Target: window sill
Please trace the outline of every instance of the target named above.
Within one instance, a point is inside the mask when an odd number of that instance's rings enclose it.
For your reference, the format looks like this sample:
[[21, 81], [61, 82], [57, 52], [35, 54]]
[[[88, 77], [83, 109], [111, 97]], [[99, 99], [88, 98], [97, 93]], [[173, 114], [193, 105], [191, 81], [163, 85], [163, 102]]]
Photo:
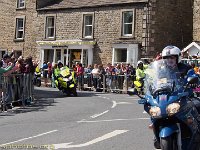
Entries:
[[24, 42], [24, 39], [15, 39], [12, 41], [17, 42]]
[[82, 37], [83, 40], [93, 40], [95, 38], [91, 37]]
[[55, 38], [45, 38], [44, 41], [55, 41], [57, 39]]
[[18, 7], [20, 8], [16, 8], [16, 10], [26, 10], [26, 7]]
[[132, 36], [122, 36], [118, 39], [134, 39], [134, 37]]

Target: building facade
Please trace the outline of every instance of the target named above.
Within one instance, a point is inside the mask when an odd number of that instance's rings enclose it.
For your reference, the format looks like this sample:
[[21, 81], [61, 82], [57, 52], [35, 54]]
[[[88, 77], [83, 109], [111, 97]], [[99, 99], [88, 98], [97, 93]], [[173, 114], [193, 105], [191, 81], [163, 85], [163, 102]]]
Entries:
[[25, 56], [31, 56], [42, 61], [56, 62], [60, 60], [65, 64], [71, 66], [77, 62], [81, 62], [86, 66], [89, 64], [100, 63], [105, 64], [110, 63], [114, 64], [123, 62], [133, 64], [135, 67], [137, 60], [141, 57], [154, 57], [156, 53], [161, 51], [164, 46], [172, 44], [182, 48], [187, 45], [192, 41], [192, 7], [193, 3], [189, 0], [115, 0], [114, 2], [110, 0], [104, 1], [100, 1], [96, 0], [92, 1], [61, 0], [57, 1], [53, 0], [2, 0], [0, 3], [0, 22], [1, 32], [0, 43], [0, 51], [3, 53], [8, 50], [15, 49], [19, 56], [20, 52]]
[[36, 1], [24, 0], [1, 0], [0, 3], [0, 17], [1, 15], [0, 24], [0, 29], [1, 27], [0, 34], [1, 34], [0, 39], [0, 54], [1, 52], [0, 58], [1, 58], [3, 54], [12, 50], [13, 48], [15, 51], [15, 56], [17, 57], [21, 55], [37, 57], [38, 54], [36, 41], [35, 36], [36, 38], [35, 24], [37, 16], [36, 5]]
[[200, 0], [194, 0], [194, 4], [193, 19], [193, 41], [195, 41], [200, 42], [200, 18], [199, 20], [200, 14]]

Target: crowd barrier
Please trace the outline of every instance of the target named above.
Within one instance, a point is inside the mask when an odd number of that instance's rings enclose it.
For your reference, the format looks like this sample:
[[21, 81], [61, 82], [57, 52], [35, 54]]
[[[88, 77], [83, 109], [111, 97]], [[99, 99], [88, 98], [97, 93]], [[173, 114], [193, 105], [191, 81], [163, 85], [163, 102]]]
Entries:
[[134, 75], [125, 75], [127, 74], [119, 75], [112, 75], [106, 74], [94, 75], [90, 73], [85, 73], [84, 75], [80, 76], [77, 77], [77, 82], [78, 90], [92, 90], [102, 92], [106, 92], [123, 93], [127, 93], [128, 89], [132, 87], [133, 81], [135, 77]]
[[1, 111], [5, 111], [10, 107], [19, 106], [24, 106], [33, 102], [33, 89], [34, 91], [33, 78], [34, 78], [32, 74], [31, 73], [25, 74], [25, 73], [23, 74], [11, 74], [8, 76], [2, 76], [1, 81], [1, 86], [0, 90], [1, 94], [1, 99], [0, 103]]

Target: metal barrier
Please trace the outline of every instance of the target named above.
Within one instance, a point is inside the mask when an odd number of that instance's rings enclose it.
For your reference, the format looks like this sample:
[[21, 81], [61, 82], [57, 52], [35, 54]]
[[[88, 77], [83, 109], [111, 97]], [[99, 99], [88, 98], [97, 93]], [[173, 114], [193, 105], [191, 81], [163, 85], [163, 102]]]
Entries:
[[92, 90], [102, 92], [106, 92], [123, 93], [127, 93], [128, 89], [131, 88], [134, 78], [134, 76], [130, 75], [125, 75], [127, 74], [121, 75], [114, 75], [104, 74], [94, 75], [90, 73], [85, 73], [84, 75], [84, 79], [80, 81], [79, 79], [78, 82], [78, 89], [82, 89], [80, 87], [80, 85], [84, 86], [84, 89], [87, 90]]
[[2, 76], [1, 81], [2, 79], [0, 91], [1, 91], [1, 99], [0, 103], [1, 111], [6, 111], [9, 107], [7, 106], [14, 106], [19, 105], [24, 106], [33, 102], [33, 89], [34, 91], [33, 82], [33, 76], [30, 72], [29, 74], [11, 74], [8, 76]]

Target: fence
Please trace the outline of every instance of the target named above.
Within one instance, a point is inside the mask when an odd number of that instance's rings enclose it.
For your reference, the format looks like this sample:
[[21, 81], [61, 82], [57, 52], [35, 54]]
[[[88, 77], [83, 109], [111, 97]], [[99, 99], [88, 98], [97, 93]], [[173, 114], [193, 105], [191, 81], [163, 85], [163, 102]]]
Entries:
[[77, 82], [78, 80], [78, 89], [81, 90], [94, 90], [104, 92], [108, 92], [123, 93], [127, 93], [128, 89], [132, 87], [133, 81], [135, 77], [136, 76], [130, 75], [125, 75], [127, 74], [121, 75], [107, 75], [109, 74], [92, 75], [91, 73], [87, 73], [82, 76], [79, 76]]
[[33, 100], [33, 88], [34, 90], [33, 83], [33, 76], [30, 72], [29, 74], [12, 74], [8, 76], [2, 76], [1, 80], [1, 86], [0, 91], [1, 95], [1, 99], [0, 103], [1, 111], [6, 111], [9, 107], [19, 105], [26, 106], [24, 105], [30, 104]]

